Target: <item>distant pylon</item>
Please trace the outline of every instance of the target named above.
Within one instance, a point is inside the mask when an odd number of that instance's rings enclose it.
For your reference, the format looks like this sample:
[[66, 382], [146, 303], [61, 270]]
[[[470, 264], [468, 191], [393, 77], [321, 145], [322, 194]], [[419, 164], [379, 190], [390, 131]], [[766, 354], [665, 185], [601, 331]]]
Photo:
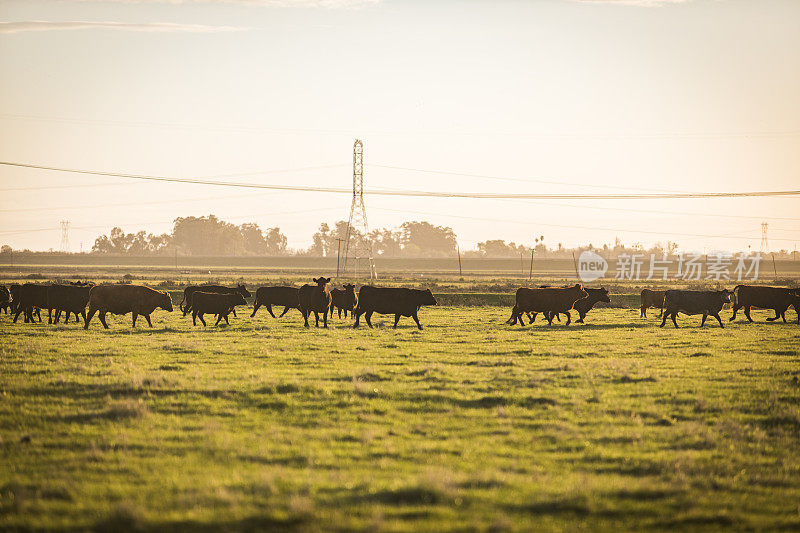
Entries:
[[768, 222], [761, 222], [761, 228], [762, 232], [761, 243], [760, 249], [761, 253], [767, 253], [769, 249], [767, 232], [768, 228]]
[[69, 242], [69, 231], [70, 221], [66, 220], [60, 221], [62, 237], [61, 235], [60, 252], [69, 252], [70, 245]]
[[368, 240], [369, 232], [366, 213], [363, 197], [363, 146], [361, 140], [356, 140], [353, 149], [353, 195], [345, 242], [343, 270], [346, 276], [349, 270], [354, 277], [358, 277], [359, 260], [366, 260], [369, 271], [370, 279], [378, 279], [374, 263], [371, 244]]

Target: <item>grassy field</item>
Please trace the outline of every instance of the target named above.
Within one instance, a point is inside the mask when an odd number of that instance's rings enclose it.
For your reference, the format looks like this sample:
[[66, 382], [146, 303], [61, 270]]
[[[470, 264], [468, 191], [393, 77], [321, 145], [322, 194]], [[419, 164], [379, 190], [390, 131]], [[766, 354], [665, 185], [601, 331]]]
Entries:
[[130, 316], [112, 318], [109, 332], [94, 323], [88, 333], [76, 325], [12, 324], [4, 314], [0, 324], [0, 529], [153, 530], [435, 530], [800, 529], [800, 326], [763, 322], [767, 312], [756, 312], [758, 324], [736, 323], [698, 329], [699, 317], [680, 317], [681, 329], [657, 328], [657, 318], [638, 319], [638, 310], [617, 308], [593, 310], [584, 326], [505, 326], [508, 307], [425, 307], [420, 333], [408, 318], [392, 331], [390, 317], [378, 318], [379, 328], [354, 330], [337, 318], [329, 330], [305, 329], [296, 310], [277, 321], [262, 311], [252, 320], [243, 309], [229, 327], [196, 328], [176, 313], [155, 312], [153, 329], [130, 329]]

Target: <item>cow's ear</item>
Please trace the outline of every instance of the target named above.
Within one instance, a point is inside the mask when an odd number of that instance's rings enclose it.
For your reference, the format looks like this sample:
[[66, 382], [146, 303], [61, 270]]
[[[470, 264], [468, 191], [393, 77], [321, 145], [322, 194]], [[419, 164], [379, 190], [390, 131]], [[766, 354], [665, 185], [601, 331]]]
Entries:
[[317, 278], [313, 278], [313, 282], [316, 283], [318, 283], [318, 279]]
[[326, 278], [326, 283], [330, 283], [332, 278]]

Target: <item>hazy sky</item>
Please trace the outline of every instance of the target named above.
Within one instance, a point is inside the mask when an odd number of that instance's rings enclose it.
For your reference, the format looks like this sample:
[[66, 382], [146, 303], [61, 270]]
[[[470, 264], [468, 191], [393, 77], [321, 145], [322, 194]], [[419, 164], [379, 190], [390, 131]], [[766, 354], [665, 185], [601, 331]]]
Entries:
[[[210, 177], [241, 173], [265, 173], [217, 179], [275, 184], [351, 187], [353, 139], [365, 141], [365, 187], [470, 192], [575, 193], [800, 189], [800, 0], [531, 0], [521, 1], [313, 0], [126, 1], [0, 0], [0, 160], [72, 168], [179, 177]], [[466, 250], [491, 237], [529, 244], [540, 234], [549, 246], [612, 243], [616, 237], [629, 244], [674, 240], [687, 250], [759, 249], [761, 219], [770, 221], [770, 247], [793, 249], [800, 240], [800, 198], [631, 201], [532, 201], [396, 198], [365, 195], [370, 227], [391, 227], [415, 218], [453, 227]], [[89, 249], [96, 236], [119, 224], [126, 231], [168, 232], [175, 217], [213, 213], [236, 224], [253, 220], [263, 227], [279, 226], [293, 247], [307, 247], [319, 223], [348, 218], [350, 196], [340, 194], [273, 192], [194, 185], [148, 183], [0, 166], [0, 242], [18, 248], [59, 248], [59, 220], [71, 221], [71, 250]], [[488, 176], [502, 179], [391, 169], [386, 166]]]

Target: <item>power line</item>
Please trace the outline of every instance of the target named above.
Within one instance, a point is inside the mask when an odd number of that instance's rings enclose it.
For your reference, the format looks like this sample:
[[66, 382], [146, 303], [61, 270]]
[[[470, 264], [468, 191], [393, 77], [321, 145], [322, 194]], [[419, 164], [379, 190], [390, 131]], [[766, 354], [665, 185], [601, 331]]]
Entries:
[[[800, 190], [764, 191], [730, 192], [664, 193], [642, 194], [525, 194], [503, 193], [470, 193], [431, 191], [375, 189], [364, 192], [371, 195], [416, 197], [495, 199], [575, 199], [598, 200], [619, 200], [634, 199], [638, 200], [657, 199], [730, 198], [751, 197], [779, 197], [800, 195]], [[353, 194], [350, 190], [344, 188], [266, 184], [240, 183], [195, 179], [131, 174], [62, 168], [11, 162], [0, 162], [0, 165], [62, 172], [109, 176], [128, 179], [234, 187], [345, 194]]]
[[652, 192], [659, 192], [680, 193], [685, 191], [630, 187], [569, 182], [552, 180], [545, 180], [529, 178], [502, 177], [489, 175], [437, 170], [431, 170], [407, 167], [377, 164], [372, 164], [371, 166], [388, 169], [422, 173], [436, 174], [504, 181], [546, 184], [576, 186], [605, 189], [626, 190], [634, 190]]

